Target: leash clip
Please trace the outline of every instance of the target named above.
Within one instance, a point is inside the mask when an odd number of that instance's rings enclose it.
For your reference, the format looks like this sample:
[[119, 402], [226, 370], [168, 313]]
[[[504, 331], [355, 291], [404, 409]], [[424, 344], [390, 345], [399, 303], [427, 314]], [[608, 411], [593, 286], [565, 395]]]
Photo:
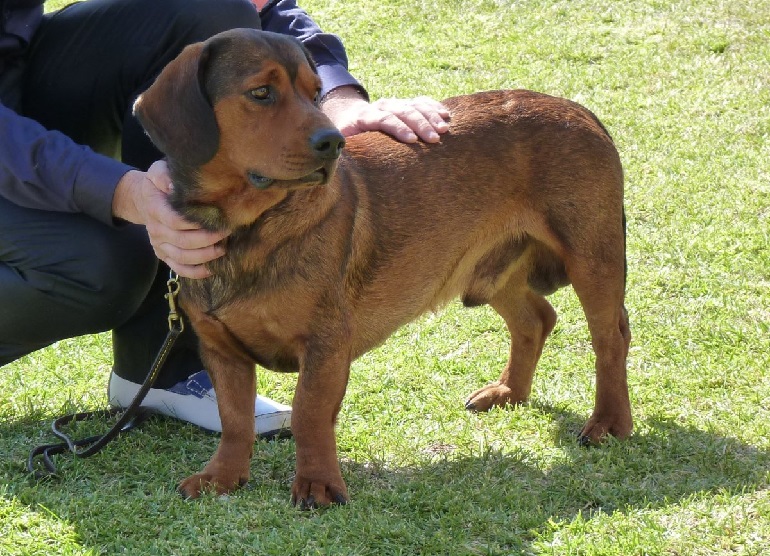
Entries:
[[180, 283], [178, 275], [172, 269], [169, 274], [169, 278], [167, 282], [168, 293], [164, 297], [168, 300], [169, 308], [168, 323], [170, 332], [175, 330], [180, 333], [184, 330], [184, 322], [181, 315], [178, 310], [176, 302], [176, 298], [179, 292], [180, 287]]

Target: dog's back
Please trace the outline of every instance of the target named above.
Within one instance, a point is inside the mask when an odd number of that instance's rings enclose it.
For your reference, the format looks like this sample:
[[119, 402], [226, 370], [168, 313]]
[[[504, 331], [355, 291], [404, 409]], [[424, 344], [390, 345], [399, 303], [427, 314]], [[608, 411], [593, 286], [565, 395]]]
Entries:
[[[528, 285], [542, 295], [569, 284], [562, 256], [573, 250], [575, 256], [606, 249], [603, 244], [617, 245], [623, 234], [622, 217], [623, 177], [620, 161], [612, 140], [594, 115], [580, 105], [558, 98], [522, 90], [486, 92], [444, 100], [452, 115], [450, 130], [437, 145], [399, 143], [379, 132], [350, 137], [337, 172], [338, 187], [356, 192], [349, 196], [356, 204], [351, 254], [347, 260], [346, 290], [362, 321], [356, 328], [368, 332], [356, 353], [371, 349], [371, 341], [382, 341], [398, 326], [457, 297], [470, 307], [487, 303], [513, 273], [524, 274]], [[607, 253], [613, 265], [624, 265], [624, 252]], [[592, 218], [585, 218], [590, 206]]]

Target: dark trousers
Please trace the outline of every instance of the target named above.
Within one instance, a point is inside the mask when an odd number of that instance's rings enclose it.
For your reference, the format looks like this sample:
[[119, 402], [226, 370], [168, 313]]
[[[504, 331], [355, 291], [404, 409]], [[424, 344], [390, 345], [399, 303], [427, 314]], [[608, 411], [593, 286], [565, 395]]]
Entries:
[[[41, 211], [20, 207], [0, 198], [0, 366], [61, 339], [113, 330], [114, 370], [122, 378], [142, 382], [168, 330], [168, 305], [163, 297], [168, 270], [155, 257], [143, 227], [132, 225], [114, 229], [84, 215]], [[134, 101], [161, 69], [187, 45], [233, 27], [260, 27], [259, 15], [249, 0], [87, 0], [46, 15], [25, 60], [23, 72], [1, 76], [3, 99], [18, 99], [17, 109], [50, 129], [57, 129], [81, 144], [144, 170], [161, 157], [130, 112]], [[158, 381], [158, 387], [167, 387], [203, 368], [197, 354], [195, 337], [187, 328]]]

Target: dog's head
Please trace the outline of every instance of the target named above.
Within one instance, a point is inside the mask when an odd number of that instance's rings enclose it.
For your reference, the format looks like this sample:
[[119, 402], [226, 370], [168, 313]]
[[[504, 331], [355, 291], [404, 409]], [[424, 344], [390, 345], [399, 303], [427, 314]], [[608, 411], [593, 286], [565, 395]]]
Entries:
[[[155, 145], [166, 155], [175, 180], [172, 203], [183, 214], [209, 228], [219, 228], [248, 223], [248, 205], [264, 205], [264, 192], [273, 191], [272, 198], [283, 196], [288, 190], [326, 184], [332, 175], [344, 142], [344, 138], [317, 106], [321, 83], [312, 59], [298, 41], [282, 35], [250, 29], [238, 29], [218, 34], [204, 42], [189, 46], [163, 70], [155, 82], [134, 104], [134, 113]], [[232, 208], [237, 199], [238, 209]]]

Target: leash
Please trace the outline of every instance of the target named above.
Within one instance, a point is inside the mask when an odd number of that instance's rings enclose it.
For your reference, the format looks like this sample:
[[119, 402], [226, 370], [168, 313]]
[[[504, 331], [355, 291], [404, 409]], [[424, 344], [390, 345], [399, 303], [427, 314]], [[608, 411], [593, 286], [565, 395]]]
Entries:
[[[37, 479], [41, 479], [57, 476], [57, 469], [52, 460], [52, 456], [69, 451], [77, 457], [84, 458], [96, 454], [107, 444], [122, 433], [134, 429], [149, 416], [151, 412], [139, 406], [156, 380], [174, 343], [184, 329], [184, 322], [176, 304], [176, 300], [180, 286], [179, 278], [174, 271], [170, 271], [167, 283], [168, 292], [164, 297], [168, 300], [169, 310], [168, 321], [169, 331], [143, 383], [127, 408], [116, 408], [71, 414], [55, 419], [51, 426], [53, 434], [64, 442], [38, 446], [30, 452], [26, 465], [27, 471]], [[96, 418], [110, 418], [121, 413], [122, 414], [111, 428], [104, 435], [97, 435], [82, 439], [74, 440], [60, 429], [69, 423]], [[45, 470], [38, 469], [36, 463], [38, 456]]]

